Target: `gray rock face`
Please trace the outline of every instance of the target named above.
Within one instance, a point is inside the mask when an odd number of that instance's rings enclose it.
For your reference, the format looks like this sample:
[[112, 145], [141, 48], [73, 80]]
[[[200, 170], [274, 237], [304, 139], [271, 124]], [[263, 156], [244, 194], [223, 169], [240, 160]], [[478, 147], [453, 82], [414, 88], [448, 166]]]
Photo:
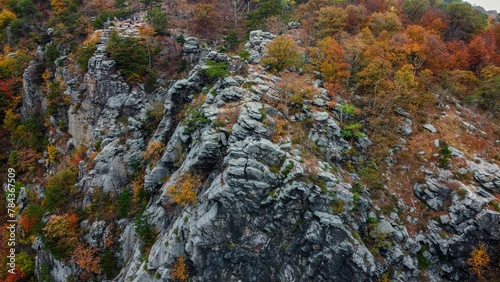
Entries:
[[497, 165], [489, 163], [479, 158], [477, 162], [466, 161], [469, 169], [473, 174], [476, 181], [478, 181], [480, 185], [491, 192], [497, 193], [500, 192], [500, 169]]
[[437, 131], [437, 130], [433, 125], [429, 124], [424, 124], [422, 127], [433, 133], [436, 133]]
[[38, 111], [43, 112], [45, 111], [46, 106], [43, 102], [43, 96], [36, 83], [36, 81], [43, 72], [44, 64], [36, 60], [31, 60], [29, 66], [25, 70], [23, 74], [23, 90], [22, 101], [21, 114], [24, 118], [28, 118], [32, 114]]
[[[151, 250], [147, 268], [161, 275], [161, 279], [167, 279], [170, 274], [170, 267], [175, 257], [186, 253], [197, 269], [197, 279], [204, 281], [212, 281], [220, 279], [226, 281], [252, 281], [263, 279], [270, 281], [282, 281], [291, 277], [293, 281], [300, 281], [323, 277], [330, 279], [365, 281], [374, 276], [376, 269], [373, 257], [365, 247], [354, 239], [341, 218], [328, 212], [328, 199], [308, 184], [293, 179], [300, 175], [300, 171], [285, 172], [289, 160], [282, 161], [286, 154], [276, 145], [265, 139], [256, 140], [248, 137], [243, 140], [232, 143], [224, 160], [225, 168], [222, 173], [215, 177], [206, 190], [200, 196], [198, 208], [188, 208], [165, 232]], [[283, 162], [278, 171], [273, 171], [270, 167]], [[298, 227], [293, 233], [287, 226], [291, 225]], [[139, 278], [142, 273], [135, 273]], [[130, 273], [121, 278], [129, 277]]]
[[[369, 281], [380, 274], [373, 257], [364, 244], [355, 239], [346, 224], [354, 222], [353, 215], [333, 215], [331, 211], [332, 196], [321, 192], [320, 187], [299, 180], [305, 175], [302, 166], [296, 159], [300, 152], [293, 157], [287, 151], [291, 146], [273, 144], [268, 139], [273, 133], [263, 122], [264, 113], [276, 116], [276, 111], [261, 102], [252, 101], [254, 94], [239, 87], [242, 82], [235, 79], [227, 78], [217, 82], [200, 111], [213, 122], [224, 105], [238, 101], [238, 118], [230, 131], [215, 129], [212, 124], [199, 124], [196, 130], [186, 133], [184, 124], [177, 124], [169, 117], [176, 101], [166, 102], [164, 118], [153, 138], [155, 140], [168, 140], [162, 156], [153, 169], [146, 174], [146, 187], [157, 187], [153, 191], [160, 194], [146, 210], [151, 222], [160, 232], [147, 261], [142, 263], [134, 241], [123, 241], [128, 260], [116, 281], [163, 280], [171, 278], [172, 266], [178, 256], [184, 255], [196, 269], [196, 279], [200, 281], [299, 281], [319, 279], [318, 281], [341, 280]], [[161, 205], [169, 199], [165, 195], [168, 187], [178, 182], [186, 171], [202, 171], [209, 176], [199, 192], [196, 204], [187, 206], [171, 219]], [[340, 128], [327, 112], [318, 115], [317, 127], [311, 136], [323, 146], [331, 146], [335, 142], [340, 142]], [[354, 198], [346, 185], [332, 173], [323, 170], [319, 175], [331, 190], [339, 183], [339, 198], [348, 203]], [[194, 84], [181, 80], [172, 86], [167, 97], [182, 93], [191, 93]], [[360, 197], [356, 215], [364, 219], [369, 205], [366, 193]], [[250, 78], [264, 91], [269, 91], [271, 82], [266, 82], [266, 77], [253, 74]]]
[[[319, 89], [320, 94], [308, 101], [290, 117], [265, 102], [275, 96], [279, 77], [268, 75], [261, 66], [250, 66], [248, 75], [224, 77], [208, 83], [203, 71], [206, 60], [225, 62], [230, 70], [234, 58], [201, 48], [196, 38], [187, 37], [183, 49], [184, 56], [196, 65], [185, 79], [173, 81], [168, 89], [160, 88], [147, 95], [141, 85], [129, 86], [116, 71], [116, 63], [107, 57], [105, 47], [108, 33], [104, 32], [96, 52], [89, 61], [89, 70], [81, 82], [64, 71], [62, 76], [69, 86], [67, 92], [73, 103], [69, 113], [69, 130], [72, 136], [71, 146], [87, 145], [95, 160], [88, 166], [82, 161], [79, 165], [79, 188], [84, 194], [83, 206], [91, 204], [96, 191], [113, 195], [132, 187], [130, 177], [136, 173], [134, 164], [143, 162], [144, 188], [151, 195], [143, 213], [145, 220], [157, 234], [148, 256], [143, 255], [144, 244], [132, 218], [81, 223], [84, 243], [103, 250], [110, 232], [118, 232], [116, 254], [122, 271], [113, 281], [168, 281], [172, 279], [172, 268], [178, 258], [183, 255], [192, 271], [193, 281], [375, 281], [390, 270], [394, 270], [389, 278], [395, 281], [418, 281], [420, 273], [417, 257], [419, 251], [433, 264], [425, 274], [437, 281], [444, 280], [464, 281], [468, 278], [464, 261], [476, 242], [500, 243], [500, 213], [484, 209], [493, 195], [483, 190], [475, 190], [455, 180], [455, 175], [447, 170], [422, 167], [426, 180], [413, 186], [415, 195], [441, 216], [427, 219], [427, 230], [416, 235], [409, 235], [400, 212], [405, 211], [416, 212], [415, 207], [408, 207], [393, 193], [388, 196], [395, 208], [388, 213], [371, 202], [370, 197], [377, 193], [363, 188], [356, 173], [343, 172], [339, 163], [347, 161], [366, 161], [344, 154], [354, 145], [361, 155], [370, 150], [371, 142], [368, 137], [347, 141], [342, 138], [340, 123], [325, 106], [329, 100], [326, 89]], [[314, 146], [314, 157], [286, 135], [271, 143], [274, 132], [272, 126], [276, 119], [312, 122], [311, 128], [302, 137]], [[499, 167], [482, 160], [469, 163], [460, 174], [473, 173], [477, 185], [493, 193], [499, 192]], [[187, 173], [199, 176], [202, 183], [193, 188], [198, 196], [195, 201], [184, 206], [174, 204], [168, 188], [182, 182]], [[63, 281], [80, 271], [74, 264], [65, 265], [41, 249], [37, 258], [37, 272], [42, 262], [48, 262], [55, 281]], [[265, 47], [275, 36], [267, 32], [253, 31], [245, 47], [251, 52], [250, 63], [259, 63]], [[146, 132], [148, 113], [153, 103], [164, 103], [163, 116], [154, 133]], [[144, 164], [144, 152], [147, 138], [164, 145], [157, 162]], [[196, 105], [196, 115], [189, 111], [181, 121], [178, 116], [184, 106], [196, 98], [205, 97], [205, 101]], [[403, 124], [400, 130], [403, 136], [412, 134], [410, 115], [398, 108]], [[412, 225], [419, 220], [412, 214], [405, 218]], [[465, 158], [465, 154], [453, 149], [454, 157]], [[405, 141], [392, 151], [404, 150]], [[34, 94], [25, 103], [30, 104], [38, 95]], [[34, 247], [42, 247], [38, 238]], [[387, 243], [390, 247], [376, 247]]]
[[337, 123], [333, 118], [328, 116], [327, 112], [321, 112], [313, 114], [313, 118], [315, 121], [312, 128], [309, 133], [309, 138], [316, 143], [319, 147], [323, 149], [326, 153], [325, 157], [326, 161], [330, 161], [333, 159], [342, 160], [343, 156], [342, 152], [351, 148], [351, 147], [340, 135], [341, 129]]
[[[480, 242], [486, 241], [493, 245], [498, 243], [500, 222], [499, 224], [500, 213], [483, 209], [489, 200], [480, 193], [476, 194], [458, 181], [453, 182], [445, 172], [450, 172], [440, 169], [438, 179], [428, 176], [425, 184], [415, 184], [414, 193], [430, 207], [437, 211], [446, 211], [450, 213], [440, 215], [437, 221], [433, 219], [429, 220], [427, 239], [420, 238], [429, 248], [426, 258], [434, 263], [436, 268], [429, 272], [434, 278], [445, 279], [453, 281], [462, 281], [468, 277], [467, 269], [458, 266], [464, 263], [463, 258], [469, 256], [473, 248]], [[450, 189], [444, 185], [460, 185], [458, 189]], [[443, 236], [445, 230], [449, 235]], [[444, 272], [437, 273], [438, 268]], [[437, 257], [441, 259], [433, 259]]]
[[38, 252], [35, 263], [36, 271], [35, 269], [35, 273], [39, 278], [41, 265], [46, 262], [49, 266], [49, 272], [54, 281], [66, 281], [69, 276], [77, 271], [78, 268], [73, 264], [68, 265], [63, 262], [56, 259], [48, 252], [43, 250]]
[[431, 208], [436, 211], [442, 210], [445, 208], [444, 204], [446, 199], [450, 197], [450, 193], [449, 189], [445, 187], [437, 181], [430, 180], [423, 184], [415, 184], [413, 188], [415, 194], [422, 200]]
[[251, 136], [257, 138], [269, 138], [272, 133], [268, 127], [267, 129], [260, 120], [263, 117], [259, 110], [264, 109], [260, 103], [253, 102], [249, 102], [245, 106], [241, 108], [239, 117], [236, 124], [233, 127], [231, 136], [229, 137], [229, 141], [232, 142], [243, 140], [248, 136]]
[[408, 118], [404, 117], [403, 119], [402, 117], [402, 125], [401, 125], [399, 130], [401, 133], [401, 134], [409, 136], [410, 135], [413, 133], [412, 128], [412, 121]]
[[260, 30], [250, 31], [249, 40], [250, 41], [245, 44], [245, 49], [249, 51], [250, 53], [249, 63], [253, 64], [257, 64], [261, 61], [261, 57], [263, 54], [265, 46], [273, 40], [276, 36], [268, 32], [264, 32]]
[[185, 58], [191, 63], [197, 62], [199, 60], [201, 49], [200, 51], [200, 47], [198, 43], [198, 39], [194, 37], [186, 37], [184, 42], [182, 52], [183, 50], [183, 57]]

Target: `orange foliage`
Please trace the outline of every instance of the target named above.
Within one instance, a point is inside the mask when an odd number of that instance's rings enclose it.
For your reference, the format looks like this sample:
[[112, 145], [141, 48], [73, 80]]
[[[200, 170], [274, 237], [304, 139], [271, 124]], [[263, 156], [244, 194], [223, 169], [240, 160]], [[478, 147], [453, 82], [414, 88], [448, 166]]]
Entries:
[[471, 58], [470, 59], [468, 46], [462, 41], [453, 41], [447, 43], [447, 48], [449, 53], [451, 54], [451, 58], [449, 63], [451, 68], [458, 69], [466, 69], [469, 67]]
[[491, 61], [490, 51], [493, 46], [487, 46], [486, 42], [481, 36], [475, 36], [469, 44], [470, 52], [470, 61], [471, 65], [470, 68], [478, 74], [479, 74], [482, 69]]
[[179, 181], [175, 184], [168, 187], [167, 190], [167, 195], [171, 195], [172, 198], [175, 203], [180, 205], [185, 206], [196, 201], [197, 197], [196, 191], [201, 185], [201, 178], [191, 173], [186, 173], [181, 176]]
[[98, 274], [100, 274], [102, 271], [100, 267], [101, 258], [98, 253], [98, 248], [92, 247], [86, 247], [79, 243], [73, 252], [73, 258], [76, 264], [82, 269]]
[[186, 264], [185, 261], [184, 256], [180, 256], [176, 261], [173, 266], [172, 270], [171, 279], [175, 281], [187, 281], [189, 277]]
[[30, 217], [26, 214], [24, 214], [19, 221], [20, 226], [21, 226], [26, 233], [29, 233], [34, 224], [37, 222], [37, 218], [32, 218]]
[[69, 259], [75, 247], [78, 240], [77, 237], [77, 225], [78, 217], [74, 212], [61, 215], [52, 215], [43, 230], [44, 246], [49, 249], [54, 256], [59, 259]]
[[15, 80], [13, 79], [0, 79], [0, 94], [1, 94], [8, 100], [12, 100], [14, 95], [14, 91], [13, 93], [12, 87], [15, 82]]
[[55, 12], [58, 15], [60, 15], [68, 10], [69, 6], [69, 1], [59, 0], [50, 0], [51, 8], [51, 10]]
[[332, 6], [321, 7], [323, 8], [316, 12], [316, 16], [315, 27], [317, 32], [317, 36], [321, 38], [325, 36], [333, 36], [337, 34], [344, 29], [347, 23], [348, 15], [344, 8], [339, 8]]
[[274, 143], [278, 142], [281, 137], [286, 135], [288, 130], [288, 125], [285, 120], [284, 120], [281, 119], [276, 122], [276, 129], [273, 137], [272, 140]]
[[15, 274], [7, 273], [6, 277], [4, 281], [5, 282], [10, 282], [25, 281], [22, 279], [26, 277], [26, 276], [22, 271], [18, 265], [16, 265], [15, 270]]
[[484, 279], [483, 275], [487, 266], [488, 266], [491, 260], [485, 248], [485, 244], [481, 243], [479, 246], [473, 249], [470, 256], [467, 260], [467, 264], [469, 265], [470, 269], [478, 278], [478, 279], [482, 280]]
[[344, 80], [349, 76], [348, 68], [349, 66], [345, 57], [344, 52], [341, 47], [336, 40], [331, 37], [327, 37], [322, 40], [318, 42], [317, 46], [322, 54], [321, 58], [320, 67], [320, 71], [325, 77], [325, 82], [334, 84]]
[[440, 36], [432, 34], [425, 37], [423, 48], [423, 53], [426, 55], [427, 59], [425, 63], [425, 67], [429, 69], [435, 74], [439, 73], [445, 69], [446, 69], [450, 60], [449, 55], [446, 49], [446, 46]]
[[19, 150], [19, 154], [16, 161], [16, 164], [15, 164], [20, 172], [32, 173], [35, 170], [38, 158], [39, 158], [39, 154], [33, 149], [29, 148], [23, 148]]
[[435, 33], [437, 33], [435, 34], [441, 33], [446, 29], [448, 24], [447, 21], [442, 13], [436, 10], [430, 10], [424, 14], [421, 20], [421, 24], [427, 29], [429, 29]]
[[142, 174], [137, 174], [135, 178], [132, 180], [132, 184], [133, 196], [134, 201], [137, 201], [139, 198], [139, 194], [144, 188], [144, 173], [140, 173]]
[[307, 76], [302, 76], [292, 72], [286, 73], [286, 72], [281, 74], [281, 81], [277, 83], [278, 93], [279, 100], [275, 101], [267, 101], [270, 105], [275, 107], [288, 117], [290, 113], [288, 111], [288, 107], [296, 111], [302, 106], [304, 99], [312, 99], [314, 92], [317, 91], [313, 86], [309, 84]]
[[144, 154], [144, 159], [146, 160], [150, 160], [150, 161], [154, 167], [155, 166], [157, 161], [161, 158], [161, 154], [162, 155], [166, 145], [161, 142], [157, 141], [153, 141], [149, 143], [147, 148]]

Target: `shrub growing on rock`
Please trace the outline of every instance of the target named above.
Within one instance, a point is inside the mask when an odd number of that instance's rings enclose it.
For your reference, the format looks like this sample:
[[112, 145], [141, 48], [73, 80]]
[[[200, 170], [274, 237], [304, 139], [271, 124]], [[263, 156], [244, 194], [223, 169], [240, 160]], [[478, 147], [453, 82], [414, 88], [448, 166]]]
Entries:
[[170, 195], [175, 203], [180, 205], [185, 206], [196, 201], [197, 197], [196, 190], [201, 186], [202, 182], [200, 177], [195, 175], [191, 173], [185, 173], [181, 178], [176, 184], [172, 185], [167, 188], [167, 195]]
[[275, 72], [279, 72], [288, 68], [298, 67], [300, 62], [300, 57], [299, 48], [297, 44], [291, 39], [284, 37], [280, 36], [275, 39], [267, 45], [267, 49], [268, 57], [263, 58], [262, 62]]
[[477, 276], [479, 280], [484, 280], [483, 275], [487, 266], [489, 265], [491, 259], [486, 251], [484, 242], [472, 250], [470, 257], [467, 260], [467, 264], [468, 264], [471, 271]]
[[107, 50], [112, 57], [116, 60], [118, 69], [127, 80], [134, 79], [138, 77], [144, 77], [148, 63], [148, 54], [146, 48], [141, 44], [137, 38], [127, 37], [121, 37], [116, 31], [112, 31], [107, 46]]

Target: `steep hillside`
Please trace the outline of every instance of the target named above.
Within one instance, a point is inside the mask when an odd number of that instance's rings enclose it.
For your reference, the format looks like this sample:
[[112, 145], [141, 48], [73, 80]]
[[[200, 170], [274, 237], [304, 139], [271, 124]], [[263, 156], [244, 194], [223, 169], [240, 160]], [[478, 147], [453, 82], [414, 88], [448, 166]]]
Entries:
[[[41, 23], [21, 29], [41, 36], [13, 53], [8, 47], [0, 63], [0, 87], [3, 124], [1, 134], [5, 176], [3, 205], [10, 209], [0, 217], [6, 228], [0, 235], [3, 242], [15, 241], [14, 252], [2, 243], [1, 280], [10, 281], [494, 281], [500, 277], [500, 137], [499, 116], [500, 70], [500, 25], [462, 1], [429, 3], [425, 1], [270, 1], [244, 2], [176, 1], [165, 3], [72, 3], [35, 3], [29, 1], [4, 4], [5, 46], [22, 46], [25, 37], [10, 38], [16, 21]], [[78, 25], [65, 27], [82, 33], [65, 35], [64, 24], [78, 14]]]

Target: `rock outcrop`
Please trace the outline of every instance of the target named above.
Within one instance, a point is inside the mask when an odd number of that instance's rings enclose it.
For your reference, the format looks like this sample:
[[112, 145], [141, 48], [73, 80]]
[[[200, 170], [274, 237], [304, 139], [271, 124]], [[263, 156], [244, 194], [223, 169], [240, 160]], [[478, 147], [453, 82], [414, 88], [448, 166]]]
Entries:
[[[253, 31], [245, 48], [251, 53], [246, 73], [211, 77], [209, 60], [228, 66], [229, 70], [245, 61], [200, 47], [196, 38], [186, 37], [182, 53], [192, 66], [186, 78], [173, 81], [170, 86], [146, 93], [141, 84], [130, 85], [117, 73], [116, 62], [105, 53], [109, 30], [102, 30], [96, 52], [89, 60], [88, 71], [80, 80], [72, 81], [66, 92], [73, 102], [69, 110], [69, 131], [74, 147], [85, 145], [92, 161], [79, 163], [79, 188], [84, 194], [82, 207], [90, 207], [99, 194], [118, 195], [124, 191], [134, 193], [144, 192], [148, 197], [135, 218], [85, 220], [81, 225], [85, 243], [102, 251], [109, 247], [110, 235], [114, 232], [117, 253], [112, 254], [121, 270], [113, 281], [168, 281], [172, 278], [174, 265], [183, 257], [193, 281], [374, 281], [383, 277], [398, 281], [420, 281], [424, 262], [430, 263], [426, 272], [431, 280], [463, 281], [470, 278], [464, 260], [478, 241], [498, 244], [500, 237], [500, 214], [485, 207], [500, 188], [500, 169], [482, 159], [467, 163], [464, 174], [471, 173], [475, 182], [467, 185], [452, 178], [453, 173], [444, 168], [422, 167], [426, 177], [411, 187], [416, 197], [440, 216], [425, 221], [426, 233], [409, 230], [419, 220], [402, 214], [416, 209], [407, 205], [392, 192], [385, 196], [393, 207], [388, 213], [372, 203], [373, 197], [389, 189], [382, 184], [377, 189], [369, 190], [360, 184], [357, 172], [344, 170], [344, 163], [365, 161], [372, 142], [364, 133], [351, 140], [341, 133], [344, 125], [342, 111], [327, 106], [332, 99], [319, 80], [310, 83], [317, 93], [289, 116], [278, 107], [279, 77], [269, 74], [258, 64], [264, 55], [264, 48], [275, 36], [267, 32]], [[61, 281], [79, 272], [78, 267], [58, 261], [41, 249], [37, 258], [37, 272], [47, 263], [53, 276]], [[195, 197], [184, 203], [175, 202], [171, 192], [190, 176], [196, 174]], [[309, 122], [310, 126], [298, 141], [278, 132], [279, 121], [288, 125]], [[402, 137], [413, 135], [409, 114], [402, 111]], [[156, 125], [151, 125], [151, 111], [160, 104], [162, 111]], [[145, 149], [155, 147], [157, 159], [145, 157]], [[38, 95], [31, 91], [25, 102], [28, 108]], [[463, 152], [453, 149], [452, 157], [465, 158]], [[144, 232], [145, 225], [152, 238], [146, 243]], [[439, 134], [435, 127], [423, 127], [434, 134]], [[27, 76], [37, 66], [33, 63], [26, 71]], [[76, 79], [67, 74], [65, 80]]]

